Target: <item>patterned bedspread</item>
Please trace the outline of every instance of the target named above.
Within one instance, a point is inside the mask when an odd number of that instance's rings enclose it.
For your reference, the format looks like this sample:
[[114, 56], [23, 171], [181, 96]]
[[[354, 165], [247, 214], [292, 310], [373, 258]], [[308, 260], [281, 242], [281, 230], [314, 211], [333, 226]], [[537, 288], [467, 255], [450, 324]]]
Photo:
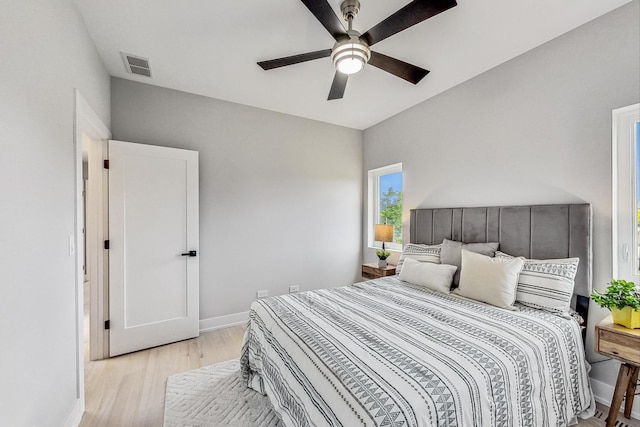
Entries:
[[251, 387], [267, 395], [286, 426], [559, 426], [572, 424], [579, 413], [590, 417], [595, 409], [579, 327], [575, 320], [524, 307], [514, 311], [497, 308], [453, 295], [444, 295], [388, 277], [344, 287], [306, 292], [262, 299], [253, 303], [242, 350], [241, 367], [244, 378]]

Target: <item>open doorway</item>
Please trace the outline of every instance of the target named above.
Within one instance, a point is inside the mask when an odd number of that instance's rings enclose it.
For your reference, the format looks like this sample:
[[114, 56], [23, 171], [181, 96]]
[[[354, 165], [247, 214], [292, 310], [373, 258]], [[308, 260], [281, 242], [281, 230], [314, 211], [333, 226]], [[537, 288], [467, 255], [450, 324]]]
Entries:
[[[75, 95], [76, 106], [75, 126], [76, 204], [75, 224], [76, 270], [76, 320], [77, 333], [76, 345], [77, 349], [76, 370], [76, 391], [79, 402], [80, 416], [85, 410], [85, 303], [85, 270], [89, 281], [87, 287], [89, 298], [89, 319], [96, 314], [91, 309], [91, 301], [92, 259], [96, 259], [95, 240], [99, 235], [94, 235], [94, 242], [90, 234], [98, 221], [104, 221], [105, 217], [96, 219], [92, 211], [100, 208], [92, 204], [91, 197], [96, 197], [89, 188], [85, 191], [85, 178], [92, 179], [92, 161], [95, 162], [92, 150], [97, 157], [98, 146], [106, 150], [108, 140], [111, 136], [110, 132], [77, 89]], [[103, 330], [97, 334], [92, 334], [91, 327], [95, 322], [88, 321], [87, 326], [90, 341], [98, 340], [104, 344], [106, 335]], [[94, 349], [108, 355], [108, 349], [101, 349], [99, 345], [93, 345]], [[85, 255], [85, 240], [87, 240], [86, 251]], [[92, 185], [87, 180], [88, 188]], [[100, 230], [104, 231], [104, 225]], [[84, 155], [85, 147], [87, 151]], [[90, 351], [92, 346], [90, 342]]]
[[84, 290], [85, 294], [83, 303], [84, 311], [84, 324], [88, 329], [85, 334], [85, 348], [86, 360], [99, 360], [109, 356], [109, 348], [108, 333], [105, 327], [105, 321], [108, 317], [108, 285], [109, 281], [108, 272], [108, 253], [103, 244], [108, 238], [108, 180], [107, 173], [104, 167], [104, 161], [107, 157], [108, 144], [106, 140], [94, 138], [84, 132], [81, 134], [82, 141], [83, 169], [83, 179], [85, 191], [85, 207], [83, 221], [85, 225], [85, 273]]

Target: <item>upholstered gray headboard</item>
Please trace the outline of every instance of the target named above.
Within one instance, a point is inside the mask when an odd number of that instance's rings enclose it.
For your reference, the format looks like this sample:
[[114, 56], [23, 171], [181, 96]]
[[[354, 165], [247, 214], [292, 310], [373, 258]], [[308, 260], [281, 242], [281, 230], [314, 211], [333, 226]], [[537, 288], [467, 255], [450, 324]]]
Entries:
[[[545, 205], [494, 207], [415, 209], [411, 210], [410, 225], [410, 243], [439, 244], [445, 238], [465, 242], [500, 242], [499, 250], [515, 256], [523, 256], [527, 258], [542, 259], [576, 257], [580, 258], [575, 284], [574, 295], [588, 297], [592, 289], [592, 217], [590, 204], [565, 204], [561, 205]], [[574, 298], [574, 309], [576, 306], [576, 298]]]

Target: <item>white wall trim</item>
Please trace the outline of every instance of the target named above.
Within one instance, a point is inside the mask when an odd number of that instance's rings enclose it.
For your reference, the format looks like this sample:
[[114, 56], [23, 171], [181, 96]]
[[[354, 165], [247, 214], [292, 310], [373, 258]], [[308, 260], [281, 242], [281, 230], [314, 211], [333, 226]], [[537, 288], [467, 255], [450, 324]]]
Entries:
[[111, 132], [91, 107], [78, 89], [75, 89], [76, 101], [76, 113], [81, 116], [85, 118], [94, 128], [95, 132], [101, 136], [107, 136], [109, 140], [111, 137]]
[[630, 255], [625, 255], [623, 245], [627, 245], [627, 252], [636, 253], [634, 238], [625, 237], [632, 234], [636, 223], [633, 204], [637, 193], [636, 182], [635, 124], [640, 118], [640, 103], [612, 110], [612, 211], [612, 277], [635, 282], [638, 278], [635, 269], [635, 256], [633, 263], [628, 259]]
[[75, 427], [79, 426], [83, 415], [82, 403], [81, 399], [77, 399], [75, 404], [64, 422], [63, 427]]
[[[368, 170], [367, 175], [368, 201], [367, 240], [367, 245], [369, 249], [382, 249], [382, 244], [374, 240], [374, 225], [378, 223], [380, 214], [379, 207], [379, 195], [380, 191], [379, 184], [379, 180], [380, 176], [394, 173], [403, 172], [402, 166], [402, 162], [398, 162], [393, 164]], [[402, 252], [402, 244], [390, 242], [386, 244], [386, 249], [390, 251]]]
[[199, 322], [199, 328], [201, 333], [215, 330], [238, 325], [248, 322], [250, 311], [238, 313], [222, 316], [205, 319], [201, 319]]
[[[607, 406], [610, 406], [612, 397], [614, 392], [614, 386], [610, 385], [598, 380], [592, 378], [590, 379], [592, 388], [595, 398], [596, 402], [600, 403]], [[632, 411], [631, 416], [636, 419], [640, 419], [640, 404], [638, 404], [638, 399], [635, 399], [634, 404]], [[624, 401], [620, 408], [620, 412], [624, 412]]]

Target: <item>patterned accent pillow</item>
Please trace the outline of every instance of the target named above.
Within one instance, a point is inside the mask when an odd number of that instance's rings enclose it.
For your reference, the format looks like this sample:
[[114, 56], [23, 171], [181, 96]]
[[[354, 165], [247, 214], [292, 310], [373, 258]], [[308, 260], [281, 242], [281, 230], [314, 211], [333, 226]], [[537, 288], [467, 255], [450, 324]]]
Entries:
[[[564, 259], [553, 259], [543, 260], [527, 259], [518, 280], [516, 300], [526, 306], [544, 310], [559, 314], [565, 314], [570, 312], [570, 307], [574, 286], [574, 280], [579, 262], [579, 258], [568, 258]], [[499, 251], [494, 256], [504, 258], [514, 258], [510, 255]]]
[[404, 261], [408, 258], [423, 262], [428, 262], [438, 264], [440, 263], [440, 258], [441, 244], [437, 245], [429, 245], [408, 243], [404, 245], [403, 251], [396, 267], [396, 273], [400, 275]]

